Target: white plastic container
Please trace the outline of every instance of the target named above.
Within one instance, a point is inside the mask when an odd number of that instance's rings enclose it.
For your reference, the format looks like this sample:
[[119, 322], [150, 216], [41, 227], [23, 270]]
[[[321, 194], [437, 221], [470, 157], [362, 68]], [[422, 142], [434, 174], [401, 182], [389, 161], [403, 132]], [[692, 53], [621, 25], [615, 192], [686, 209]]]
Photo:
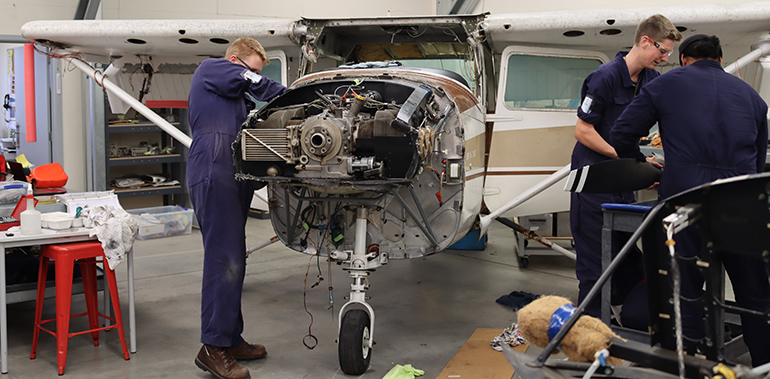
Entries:
[[165, 206], [146, 208], [127, 210], [128, 213], [132, 215], [139, 225], [139, 231], [136, 239], [142, 240], [187, 234], [191, 233], [194, 214], [193, 210], [182, 207], [178, 206]]
[[[74, 215], [64, 212], [50, 212], [41, 214], [41, 220], [44, 228], [56, 230], [68, 229], [73, 226], [74, 220]], [[82, 227], [82, 217], [80, 220]]]
[[28, 235], [41, 234], [41, 215], [39, 211], [35, 210], [34, 205], [33, 193], [31, 188], [29, 188], [27, 194], [27, 205], [26, 210], [21, 213], [20, 218], [20, 230], [21, 234]]
[[72, 225], [73, 218], [59, 217], [49, 219], [47, 224], [49, 229], [58, 230], [69, 229]]

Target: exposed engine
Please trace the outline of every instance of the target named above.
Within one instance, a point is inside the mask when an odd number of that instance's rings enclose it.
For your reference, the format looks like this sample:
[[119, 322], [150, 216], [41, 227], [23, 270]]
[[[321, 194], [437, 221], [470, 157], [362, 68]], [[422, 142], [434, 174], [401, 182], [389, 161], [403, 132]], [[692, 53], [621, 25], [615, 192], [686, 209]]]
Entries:
[[[461, 122], [453, 100], [435, 81], [425, 80], [420, 83], [407, 75], [371, 74], [366, 70], [355, 70], [355, 77], [330, 72], [304, 81], [260, 110], [249, 115], [234, 146], [236, 170], [238, 178], [267, 182], [272, 223], [280, 238], [289, 246], [300, 251], [307, 251], [310, 242], [319, 253], [345, 262], [353, 248], [352, 228], [356, 217], [368, 219], [366, 241], [381, 241], [375, 245], [367, 242], [368, 268], [386, 263], [388, 256], [399, 258], [424, 255], [443, 249], [455, 238], [462, 208], [464, 143]], [[367, 208], [366, 215], [357, 214], [357, 208]], [[392, 70], [397, 73], [410, 71]]]
[[448, 115], [450, 109], [441, 109], [433, 88], [423, 85], [416, 85], [390, 80], [367, 79], [366, 81], [350, 80], [337, 80], [318, 83], [293, 90], [278, 100], [293, 99], [294, 105], [279, 100], [260, 112], [252, 112], [244, 125], [239, 141], [240, 157], [243, 163], [240, 171], [249, 174], [251, 179], [266, 180], [295, 178], [308, 184], [317, 183], [316, 179], [322, 179], [325, 186], [330, 179], [345, 188], [325, 188], [324, 192], [354, 192], [390, 184], [406, 184], [415, 176], [422, 161], [430, 156], [437, 127], [443, 126], [442, 118]]

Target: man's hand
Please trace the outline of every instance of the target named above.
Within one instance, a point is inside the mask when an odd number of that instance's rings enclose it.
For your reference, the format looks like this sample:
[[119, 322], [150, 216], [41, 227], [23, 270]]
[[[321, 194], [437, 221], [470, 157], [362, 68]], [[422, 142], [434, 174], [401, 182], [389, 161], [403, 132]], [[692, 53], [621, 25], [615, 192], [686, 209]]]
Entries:
[[647, 157], [646, 160], [655, 167], [661, 169], [664, 167], [664, 160], [653, 153], [653, 156]]
[[[659, 169], [663, 169], [664, 165], [664, 162], [662, 158], [653, 153], [653, 156], [647, 157], [646, 158], [647, 161], [655, 167]], [[661, 184], [658, 182], [654, 182], [650, 187], [646, 188], [647, 190], [651, 190], [656, 188]]]

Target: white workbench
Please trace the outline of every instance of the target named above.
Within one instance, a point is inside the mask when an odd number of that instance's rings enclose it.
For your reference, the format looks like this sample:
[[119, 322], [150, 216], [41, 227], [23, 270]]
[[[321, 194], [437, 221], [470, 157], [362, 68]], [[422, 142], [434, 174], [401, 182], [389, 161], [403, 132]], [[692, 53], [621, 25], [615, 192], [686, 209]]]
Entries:
[[[84, 241], [96, 240], [96, 236], [89, 237], [89, 228], [73, 228], [59, 231], [47, 229], [42, 229], [43, 233], [35, 235], [23, 235], [18, 232], [6, 232], [0, 231], [0, 252], [6, 254], [6, 249], [14, 247], [57, 244]], [[6, 287], [6, 264], [4, 256], [0, 261], [0, 369], [3, 374], [8, 373], [8, 349]], [[127, 254], [128, 293], [129, 297], [129, 349], [131, 353], [136, 353], [135, 310], [133, 262], [133, 250]]]

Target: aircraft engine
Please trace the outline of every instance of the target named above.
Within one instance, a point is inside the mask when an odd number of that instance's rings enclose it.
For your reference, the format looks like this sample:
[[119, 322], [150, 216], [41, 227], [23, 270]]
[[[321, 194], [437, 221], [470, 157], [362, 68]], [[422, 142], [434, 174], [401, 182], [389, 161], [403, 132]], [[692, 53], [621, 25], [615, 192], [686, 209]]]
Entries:
[[[295, 83], [291, 90], [259, 110], [250, 112], [234, 145], [237, 178], [267, 182], [271, 220], [280, 240], [295, 250], [330, 256], [341, 261], [349, 261], [354, 247], [354, 227], [357, 219], [365, 218], [367, 259], [361, 264], [370, 268], [386, 263], [389, 258], [402, 258], [426, 255], [443, 249], [467, 232], [467, 222], [463, 218], [465, 177], [463, 161], [465, 145], [464, 118], [457, 104], [461, 96], [466, 111], [478, 111], [478, 107], [467, 107], [476, 101], [469, 90], [460, 84], [455, 74], [441, 70], [409, 69], [399, 67], [390, 69], [341, 69], [312, 74]], [[361, 208], [366, 208], [365, 214], [358, 213]]]
[[[281, 181], [300, 182], [315, 187], [319, 192], [352, 193], [373, 189], [385, 190], [391, 187], [406, 184], [415, 176], [422, 160], [430, 156], [436, 126], [442, 116], [432, 89], [426, 86], [413, 84], [396, 84], [391, 81], [366, 80], [365, 85], [356, 85], [352, 82], [335, 80], [311, 85], [293, 90], [281, 99], [316, 98], [310, 101], [281, 106], [272, 102], [270, 109], [251, 113], [244, 125], [239, 141], [242, 170], [263, 181]], [[384, 95], [389, 101], [382, 101]]]

